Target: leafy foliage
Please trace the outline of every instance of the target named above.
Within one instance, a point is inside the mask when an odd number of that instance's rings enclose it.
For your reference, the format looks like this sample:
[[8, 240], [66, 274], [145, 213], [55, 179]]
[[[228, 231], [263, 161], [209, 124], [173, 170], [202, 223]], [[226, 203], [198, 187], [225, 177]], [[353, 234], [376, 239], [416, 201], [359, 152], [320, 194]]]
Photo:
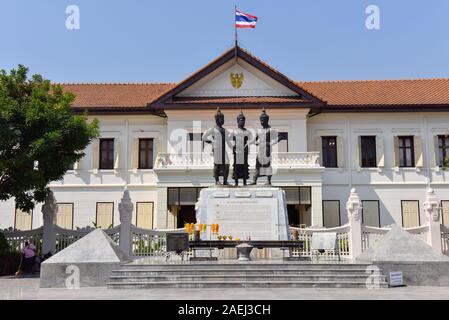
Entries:
[[443, 171], [445, 171], [449, 170], [449, 159], [447, 156], [443, 161], [443, 162], [441, 167]]
[[35, 202], [43, 202], [49, 191], [47, 186], [49, 182], [62, 179], [66, 171], [72, 167], [74, 163], [84, 156], [83, 151], [93, 138], [98, 137], [98, 120], [94, 119], [91, 123], [87, 122], [86, 116], [74, 115], [70, 107], [75, 97], [72, 93], [63, 91], [61, 86], [52, 84], [37, 74], [28, 79], [28, 69], [20, 64], [17, 70], [13, 69], [7, 74], [5, 70], [0, 70], [0, 200], [5, 200], [14, 197], [19, 208], [25, 211], [33, 210]]

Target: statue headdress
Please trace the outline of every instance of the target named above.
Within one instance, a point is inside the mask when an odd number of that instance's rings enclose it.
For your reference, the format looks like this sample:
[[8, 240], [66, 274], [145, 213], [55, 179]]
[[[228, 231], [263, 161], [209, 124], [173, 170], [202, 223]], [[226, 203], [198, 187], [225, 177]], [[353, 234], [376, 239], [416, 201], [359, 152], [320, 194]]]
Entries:
[[264, 107], [260, 116], [260, 119], [264, 119], [264, 118], [268, 120], [269, 118], [269, 116], [266, 112], [265, 108]]
[[218, 106], [217, 111], [215, 115], [215, 120], [219, 119], [220, 118], [224, 118], [224, 115], [221, 111], [219, 107]]
[[240, 113], [237, 117], [237, 121], [241, 119], [242, 118], [245, 120], [246, 119], [245, 114], [244, 116], [242, 109]]

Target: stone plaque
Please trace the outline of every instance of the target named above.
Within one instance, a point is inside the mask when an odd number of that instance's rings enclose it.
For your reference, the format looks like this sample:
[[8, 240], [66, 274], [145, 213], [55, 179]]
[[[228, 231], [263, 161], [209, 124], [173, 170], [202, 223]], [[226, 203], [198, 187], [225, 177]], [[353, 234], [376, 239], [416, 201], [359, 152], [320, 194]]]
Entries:
[[250, 236], [252, 240], [265, 240], [275, 238], [276, 233], [275, 229], [277, 225], [277, 210], [278, 212], [277, 202], [275, 198], [267, 199], [248, 198], [240, 199], [230, 198], [223, 201], [223, 199], [217, 199], [213, 201], [212, 208], [214, 215], [214, 221], [220, 225], [220, 233], [224, 235], [231, 235], [235, 238], [237, 237], [243, 240]]
[[268, 198], [273, 197], [273, 193], [270, 191], [257, 191], [256, 193], [256, 197], [261, 198]]
[[224, 191], [218, 191], [213, 193], [214, 198], [228, 198], [230, 196], [229, 193], [230, 192]]
[[[238, 188], [228, 188], [228, 190], [222, 190], [216, 187], [209, 187], [201, 190], [200, 196], [196, 205], [196, 222], [209, 225], [214, 224], [219, 224], [219, 234], [245, 240], [249, 237], [253, 240], [287, 240], [291, 237], [288, 225], [287, 210], [285, 197], [285, 193], [279, 188], [271, 187], [262, 188], [258, 187]], [[217, 240], [217, 234], [207, 233], [206, 238], [209, 239]], [[257, 194], [262, 195], [257, 198]]]
[[251, 197], [251, 193], [247, 191], [237, 191], [233, 194], [235, 194], [235, 197], [240, 198], [249, 198]]

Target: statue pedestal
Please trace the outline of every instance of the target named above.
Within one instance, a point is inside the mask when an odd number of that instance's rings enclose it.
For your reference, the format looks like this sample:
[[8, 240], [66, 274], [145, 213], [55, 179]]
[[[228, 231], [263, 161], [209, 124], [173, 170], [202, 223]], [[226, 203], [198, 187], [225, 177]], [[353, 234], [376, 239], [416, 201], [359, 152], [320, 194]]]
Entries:
[[263, 187], [255, 186], [253, 187], [212, 187], [201, 190], [200, 196], [196, 208], [197, 210], [196, 215], [197, 223], [208, 224], [208, 231], [206, 236], [208, 240], [216, 240], [218, 235], [213, 235], [209, 232], [211, 224], [219, 224], [219, 235], [227, 236], [231, 235], [234, 239], [239, 238], [243, 241], [248, 239], [255, 240], [290, 240], [290, 231], [288, 225], [288, 220], [285, 193], [282, 189], [273, 187]]

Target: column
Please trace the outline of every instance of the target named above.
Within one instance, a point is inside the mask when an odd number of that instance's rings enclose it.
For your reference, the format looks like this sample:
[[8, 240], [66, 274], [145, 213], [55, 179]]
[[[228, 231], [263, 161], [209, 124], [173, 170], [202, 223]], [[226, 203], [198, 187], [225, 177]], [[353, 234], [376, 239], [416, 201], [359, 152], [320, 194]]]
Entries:
[[351, 192], [348, 200], [346, 206], [348, 217], [349, 227], [350, 225], [349, 245], [351, 257], [353, 260], [362, 253], [362, 220], [361, 218], [362, 204], [354, 187]]
[[323, 227], [323, 218], [322, 197], [322, 185], [317, 185], [319, 186], [312, 186], [311, 189], [311, 198], [312, 202], [311, 215], [312, 215], [311, 220], [311, 225], [314, 226], [319, 227]]
[[133, 254], [132, 253], [132, 249], [131, 242], [132, 242], [131, 225], [133, 208], [133, 204], [129, 194], [129, 190], [125, 189], [121, 201], [119, 204], [120, 226], [120, 236], [119, 245], [122, 251], [129, 255]]
[[429, 187], [427, 190], [424, 204], [423, 204], [429, 226], [428, 242], [436, 252], [442, 253], [441, 234], [441, 222], [440, 207], [440, 203], [433, 189]]
[[158, 187], [157, 190], [156, 219], [155, 217], [156, 224], [156, 228], [161, 229], [166, 229], [167, 227], [168, 209], [168, 189], [164, 187]]

